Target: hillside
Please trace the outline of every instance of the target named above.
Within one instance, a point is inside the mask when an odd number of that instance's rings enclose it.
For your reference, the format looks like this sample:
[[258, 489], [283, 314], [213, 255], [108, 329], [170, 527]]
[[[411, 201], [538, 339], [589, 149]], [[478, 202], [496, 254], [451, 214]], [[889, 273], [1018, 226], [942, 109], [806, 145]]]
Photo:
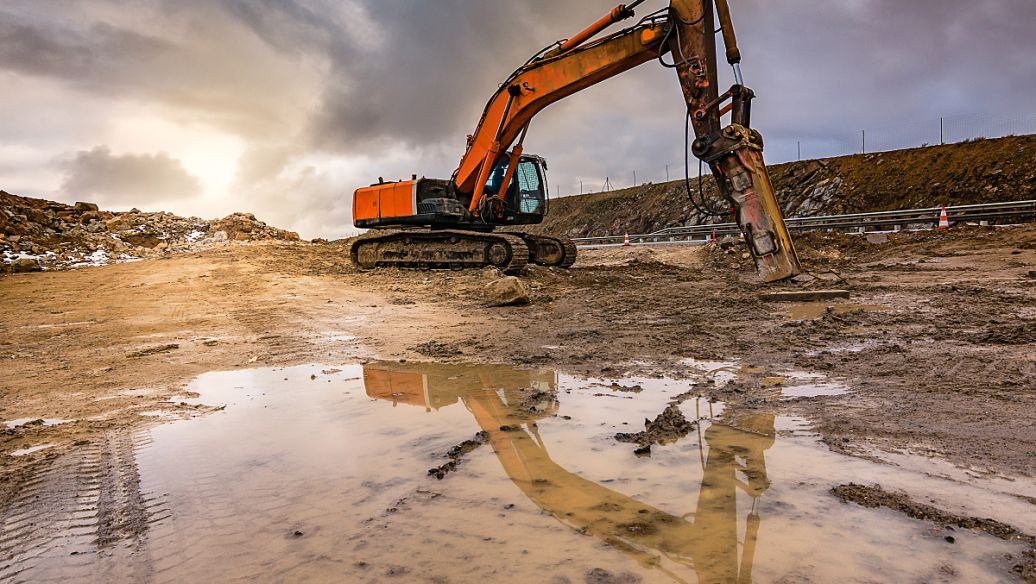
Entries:
[[71, 205], [40, 199], [17, 196], [0, 190], [0, 272], [71, 268], [122, 262], [161, 255], [173, 251], [197, 250], [232, 241], [275, 240], [299, 240], [298, 234], [270, 227], [249, 213], [236, 213], [217, 220], [181, 217], [165, 212], [144, 212], [134, 209], [127, 212], [100, 211], [96, 204], [81, 202]]
[[[787, 216], [813, 216], [924, 207], [1032, 199], [1036, 197], [1036, 136], [1020, 136], [898, 151], [787, 163], [770, 167], [771, 178]], [[651, 184], [610, 192], [553, 199], [546, 221], [536, 231], [564, 234], [573, 237], [601, 236], [625, 233], [649, 233], [668, 227], [703, 223], [689, 204], [682, 180], [661, 184]], [[704, 181], [706, 194], [714, 196], [714, 183], [710, 177]], [[697, 189], [697, 181], [694, 177], [691, 188]]]

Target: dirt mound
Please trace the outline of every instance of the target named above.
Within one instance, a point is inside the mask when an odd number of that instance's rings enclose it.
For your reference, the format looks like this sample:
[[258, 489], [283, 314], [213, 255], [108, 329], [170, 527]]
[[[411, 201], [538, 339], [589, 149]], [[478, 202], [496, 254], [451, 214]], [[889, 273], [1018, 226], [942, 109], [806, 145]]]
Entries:
[[671, 404], [653, 420], [645, 419], [644, 424], [646, 430], [634, 433], [617, 433], [614, 438], [619, 442], [636, 444], [640, 447], [634, 452], [639, 455], [650, 455], [652, 444], [659, 444], [663, 445], [674, 442], [685, 436], [695, 428], [695, 423], [687, 421], [677, 404]]
[[[770, 167], [771, 180], [787, 216], [815, 216], [914, 208], [1036, 199], [1036, 167], [1031, 163], [1036, 156], [1036, 136], [1022, 136], [889, 152], [781, 164]], [[716, 222], [700, 216], [689, 201], [683, 180], [660, 184], [652, 184], [611, 192], [560, 198], [552, 201], [550, 211], [544, 223], [532, 230], [576, 237], [604, 236], [626, 233], [649, 233], [670, 227]], [[715, 209], [726, 208], [716, 198], [714, 181], [709, 177], [702, 181], [706, 197]], [[692, 178], [691, 185], [697, 198], [698, 180]]]
[[63, 269], [122, 262], [160, 255], [168, 252], [197, 250], [232, 241], [299, 240], [298, 234], [270, 227], [250, 214], [236, 213], [220, 220], [208, 221], [194, 217], [186, 218], [163, 212], [149, 213], [134, 209], [128, 212], [99, 211], [97, 204], [80, 202], [73, 205], [17, 196], [0, 190], [0, 272]]

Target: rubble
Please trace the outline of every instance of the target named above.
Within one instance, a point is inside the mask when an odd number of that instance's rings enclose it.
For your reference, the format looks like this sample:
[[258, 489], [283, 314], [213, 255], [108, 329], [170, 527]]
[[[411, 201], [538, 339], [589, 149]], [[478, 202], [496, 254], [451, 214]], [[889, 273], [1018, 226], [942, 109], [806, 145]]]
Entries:
[[77, 201], [74, 205], [18, 196], [0, 190], [0, 273], [69, 269], [132, 261], [177, 252], [195, 251], [233, 242], [271, 240], [298, 241], [298, 234], [269, 226], [251, 214], [237, 213], [212, 221], [193, 217], [187, 218], [164, 212], [145, 212], [135, 209], [125, 212], [100, 211], [97, 204]]

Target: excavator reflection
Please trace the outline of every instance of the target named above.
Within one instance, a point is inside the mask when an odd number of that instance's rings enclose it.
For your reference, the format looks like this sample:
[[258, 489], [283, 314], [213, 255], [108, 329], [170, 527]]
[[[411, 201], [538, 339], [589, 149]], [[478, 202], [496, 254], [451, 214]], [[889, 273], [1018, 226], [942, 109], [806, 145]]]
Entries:
[[[471, 412], [484, 432], [507, 475], [532, 502], [571, 528], [590, 534], [631, 556], [644, 567], [662, 570], [675, 580], [683, 581], [670, 562], [693, 568], [700, 583], [750, 583], [760, 520], [756, 501], [769, 487], [763, 453], [774, 444], [774, 417], [770, 415], [735, 416], [726, 412], [703, 432], [702, 439], [709, 449], [703, 457], [703, 478], [693, 518], [675, 516], [569, 472], [551, 459], [535, 421], [555, 415], [560, 407], [555, 395], [557, 380], [555, 372], [518, 370], [502, 366], [475, 367], [421, 364], [375, 363], [364, 366], [365, 392], [373, 398], [435, 410], [460, 402]], [[739, 559], [737, 492], [739, 488], [753, 499], [747, 518], [742, 551]]]

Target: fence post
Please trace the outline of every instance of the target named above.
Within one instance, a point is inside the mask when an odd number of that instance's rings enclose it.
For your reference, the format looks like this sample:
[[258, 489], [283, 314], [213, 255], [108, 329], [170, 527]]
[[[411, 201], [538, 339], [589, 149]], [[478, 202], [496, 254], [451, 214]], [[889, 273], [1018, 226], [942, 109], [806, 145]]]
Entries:
[[666, 168], [666, 181], [669, 182], [670, 180], [669, 169], [669, 165], [667, 164], [665, 168]]
[[944, 118], [940, 116], [940, 145], [945, 145], [944, 122]]
[[801, 141], [797, 141], [797, 151], [798, 153], [797, 157], [798, 161], [802, 161], [801, 148]]
[[637, 186], [637, 179], [636, 172], [634, 169], [633, 174], [633, 185], [634, 187]]
[[862, 153], [866, 155], [866, 130], [861, 130], [862, 136]]

